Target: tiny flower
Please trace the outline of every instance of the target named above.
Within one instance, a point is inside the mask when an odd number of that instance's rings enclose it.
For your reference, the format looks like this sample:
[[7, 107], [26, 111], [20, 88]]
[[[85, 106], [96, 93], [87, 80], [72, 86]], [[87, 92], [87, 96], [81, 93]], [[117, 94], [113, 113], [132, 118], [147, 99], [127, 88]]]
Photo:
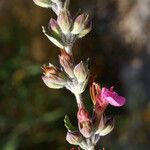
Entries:
[[93, 110], [94, 114], [93, 116], [94, 128], [96, 130], [102, 130], [104, 126], [104, 119], [103, 114], [108, 104], [102, 101], [98, 97], [101, 92], [101, 88], [100, 87], [97, 83], [93, 82], [90, 87], [90, 92], [91, 98], [93, 102], [94, 106]]
[[91, 121], [89, 112], [87, 111], [83, 108], [79, 108], [79, 110], [77, 114], [78, 121], [79, 129], [83, 136], [87, 138], [91, 136], [92, 132], [92, 128], [93, 124], [92, 126], [92, 121]]
[[33, 2], [37, 5], [41, 7], [48, 8], [52, 7], [51, 6], [51, 0], [33, 0]]
[[102, 88], [100, 95], [98, 97], [98, 101], [100, 104], [102, 100], [103, 102], [111, 104], [113, 106], [119, 107], [124, 105], [126, 101], [127, 100], [123, 97], [119, 95], [115, 92], [113, 91], [113, 87], [110, 88], [110, 90], [104, 87], [105, 88]]
[[109, 104], [113, 106], [120, 107], [118, 106], [123, 106], [125, 103], [126, 99], [123, 97], [119, 95], [115, 92], [113, 91], [113, 87], [110, 88], [110, 90], [104, 87], [101, 89], [99, 85], [97, 83], [93, 82], [90, 89], [91, 98], [92, 98], [94, 104], [98, 104], [101, 107], [105, 107]]
[[[84, 30], [85, 30], [87, 25], [89, 21], [89, 15], [85, 13], [84, 13], [80, 15], [75, 19], [73, 27], [73, 30], [70, 32], [73, 34], [79, 34]], [[87, 33], [90, 31], [86, 31]]]
[[72, 55], [68, 53], [63, 49], [61, 49], [61, 55], [59, 55], [59, 59], [60, 63], [64, 70], [69, 76], [71, 78], [75, 77], [74, 76], [73, 71], [73, 61], [72, 63], [73, 59], [72, 61]]
[[78, 65], [75, 66], [74, 71], [75, 76], [79, 82], [84, 82], [88, 76], [89, 71], [87, 65], [85, 64], [81, 61]]
[[44, 76], [42, 78], [45, 84], [50, 88], [58, 89], [64, 87], [67, 81], [67, 78], [62, 71], [58, 70], [57, 68], [50, 64], [49, 66], [45, 66], [45, 64], [42, 68], [44, 72], [43, 71]]
[[66, 137], [66, 139], [70, 144], [75, 145], [79, 145], [83, 139], [83, 137], [80, 133], [76, 131], [77, 132], [69, 132], [68, 130]]
[[64, 34], [68, 34], [70, 31], [71, 26], [72, 24], [72, 20], [69, 12], [70, 11], [64, 10], [61, 12], [60, 13], [58, 16], [57, 21], [59, 25], [59, 26]]
[[60, 33], [60, 29], [58, 24], [56, 20], [52, 18], [51, 18], [49, 22], [49, 29], [50, 29], [55, 33], [59, 35]]

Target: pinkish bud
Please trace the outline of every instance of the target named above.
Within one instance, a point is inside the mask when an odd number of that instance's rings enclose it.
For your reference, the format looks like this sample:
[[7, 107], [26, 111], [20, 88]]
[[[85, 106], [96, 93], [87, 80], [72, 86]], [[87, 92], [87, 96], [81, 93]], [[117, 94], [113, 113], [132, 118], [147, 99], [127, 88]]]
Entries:
[[84, 30], [87, 25], [87, 24], [89, 21], [89, 15], [85, 13], [84, 13], [80, 15], [75, 19], [73, 27], [73, 30], [70, 32], [73, 34], [78, 34]]
[[70, 144], [75, 145], [79, 145], [83, 139], [83, 136], [78, 132], [67, 132], [66, 139]]
[[91, 121], [89, 112], [88, 112], [83, 108], [79, 108], [78, 114], [77, 115], [78, 121], [79, 129], [83, 136], [87, 138], [91, 136], [92, 134], [92, 128], [93, 124], [92, 126], [92, 121]]
[[48, 8], [52, 7], [51, 6], [51, 0], [33, 0], [33, 2], [37, 5], [41, 7]]
[[44, 72], [43, 71], [44, 76], [42, 78], [45, 84], [50, 88], [58, 89], [64, 87], [67, 81], [67, 78], [62, 71], [58, 70], [57, 68], [50, 64], [49, 66], [45, 66], [45, 64], [42, 68]]
[[55, 75], [59, 73], [58, 69], [51, 64], [49, 64], [49, 66], [44, 65], [41, 67], [43, 71], [43, 74], [48, 77], [52, 74], [56, 74]]
[[77, 113], [77, 117], [80, 123], [81, 122], [90, 120], [90, 115], [88, 111], [87, 111], [83, 108], [79, 108], [78, 115]]
[[49, 24], [49, 29], [52, 28], [50, 29], [56, 33], [56, 34], [60, 34], [60, 29], [58, 24], [56, 20], [52, 18], [51, 17]]
[[63, 49], [61, 49], [61, 55], [59, 56], [59, 60], [61, 65], [66, 73], [68, 74], [70, 78], [73, 78], [74, 77], [73, 70], [73, 64], [72, 55], [68, 53]]
[[75, 66], [74, 70], [74, 74], [78, 81], [80, 82], [84, 82], [88, 76], [89, 71], [87, 65], [85, 64], [81, 61], [78, 65]]
[[69, 12], [70, 11], [64, 10], [61, 12], [60, 13], [58, 17], [57, 21], [61, 30], [64, 34], [68, 34], [70, 31], [71, 26], [72, 24], [72, 20]]

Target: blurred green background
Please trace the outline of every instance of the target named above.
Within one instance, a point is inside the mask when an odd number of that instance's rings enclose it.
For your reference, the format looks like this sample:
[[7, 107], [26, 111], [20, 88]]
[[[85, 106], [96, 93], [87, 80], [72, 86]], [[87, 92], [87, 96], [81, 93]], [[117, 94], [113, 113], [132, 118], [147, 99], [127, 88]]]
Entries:
[[[77, 126], [76, 117], [77, 110], [74, 96], [69, 92], [64, 89], [58, 90], [48, 89], [44, 84], [41, 79], [42, 72], [40, 67], [44, 64], [50, 62], [58, 66], [58, 59], [59, 49], [49, 42], [47, 38], [41, 33], [41, 25], [47, 26], [50, 18], [55, 16], [50, 10], [41, 8], [35, 5], [32, 0], [0, 0], [0, 66], [0, 150], [51, 150], [49, 149], [61, 150], [70, 149], [72, 146], [65, 141], [66, 130], [63, 123], [64, 115], [68, 114], [72, 122]], [[108, 86], [114, 85], [116, 91], [127, 98], [127, 104], [122, 108], [117, 108], [109, 107], [107, 111], [107, 115], [113, 115], [116, 119], [115, 129], [108, 135], [100, 140], [100, 148], [104, 146], [108, 150], [149, 150], [150, 144], [150, 85], [150, 19], [150, 0], [103, 0], [71, 0], [71, 11], [74, 16], [80, 7], [82, 12], [86, 11], [90, 13], [93, 21], [93, 31], [81, 40], [75, 43], [73, 52], [77, 63], [82, 59], [83, 60], [89, 57], [91, 60], [92, 72], [97, 74], [97, 81], [103, 85]], [[84, 94], [84, 98], [90, 109], [91, 103], [88, 88]]]

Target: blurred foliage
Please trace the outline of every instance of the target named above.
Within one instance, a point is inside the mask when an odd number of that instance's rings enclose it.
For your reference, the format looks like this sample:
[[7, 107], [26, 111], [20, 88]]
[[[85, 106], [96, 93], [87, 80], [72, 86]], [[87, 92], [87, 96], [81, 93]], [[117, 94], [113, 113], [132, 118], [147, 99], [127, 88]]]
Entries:
[[[57, 55], [59, 54], [59, 50], [45, 38], [41, 31], [41, 25], [47, 25], [50, 17], [54, 16], [50, 10], [39, 8], [32, 1], [22, 0], [0, 0], [0, 47], [1, 51], [0, 60], [0, 97], [0, 150], [46, 150], [50, 149], [61, 150], [68, 149], [71, 147], [65, 140], [66, 129], [63, 122], [65, 114], [69, 115], [70, 119], [73, 124], [77, 125], [76, 118], [76, 105], [74, 96], [64, 89], [60, 90], [56, 90], [48, 89], [43, 83], [41, 79], [41, 65], [45, 63], [51, 62], [58, 65]], [[74, 49], [74, 54], [77, 63], [81, 59], [85, 59], [90, 56], [93, 75], [97, 73], [97, 80], [103, 85], [114, 85], [117, 91], [128, 98], [128, 102], [125, 108], [118, 109], [110, 107], [107, 112], [108, 115], [114, 115], [116, 118], [115, 130], [108, 136], [101, 138], [100, 147], [106, 146], [106, 149], [117, 150], [148, 150], [150, 146], [149, 144], [150, 122], [150, 104], [149, 100], [150, 94], [150, 72], [149, 68], [150, 64], [149, 25], [148, 19], [150, 15], [150, 6], [147, 4], [148, 0], [138, 1], [140, 0], [128, 0], [124, 1], [116, 0], [88, 0], [90, 1], [71, 0], [71, 10], [73, 14], [80, 8], [89, 12], [93, 19], [93, 31], [87, 36], [75, 44]], [[91, 103], [87, 89], [84, 94], [84, 98], [89, 109], [91, 109]]]

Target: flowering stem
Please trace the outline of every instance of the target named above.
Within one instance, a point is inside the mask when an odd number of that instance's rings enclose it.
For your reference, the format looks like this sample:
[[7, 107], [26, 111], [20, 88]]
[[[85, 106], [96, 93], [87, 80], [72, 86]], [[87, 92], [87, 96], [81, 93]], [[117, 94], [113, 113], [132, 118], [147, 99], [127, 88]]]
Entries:
[[46, 37], [54, 44], [61, 49], [61, 54], [59, 55], [60, 67], [56, 67], [51, 64], [42, 67], [44, 75], [42, 78], [45, 84], [50, 88], [59, 89], [64, 87], [74, 93], [76, 100], [78, 108], [77, 116], [78, 122], [78, 130], [74, 132], [75, 129], [72, 126], [68, 118], [65, 121], [65, 125], [68, 130], [67, 134], [66, 139], [69, 143], [74, 145], [78, 145], [84, 150], [96, 150], [97, 148], [96, 146], [101, 136], [106, 135], [111, 132], [114, 126], [114, 122], [112, 118], [108, 118], [104, 115], [104, 111], [108, 104], [118, 107], [124, 105], [126, 101], [124, 97], [120, 96], [115, 92], [114, 93], [113, 88], [108, 89], [104, 87], [102, 88], [96, 83], [92, 81], [90, 90], [90, 94], [93, 100], [93, 111], [94, 117], [90, 117], [90, 112], [87, 111], [83, 103], [82, 94], [85, 90], [87, 83], [89, 79], [89, 73], [90, 71], [88, 66], [88, 62], [83, 63], [82, 60], [79, 64], [75, 65], [73, 57], [72, 48], [74, 43], [77, 39], [81, 38], [90, 32], [91, 28], [91, 24], [89, 19], [89, 15], [86, 13], [81, 14], [74, 19], [72, 18], [68, 9], [70, 0], [64, 0], [65, 2], [63, 4], [62, 0], [33, 0], [36, 4], [42, 7], [47, 8], [51, 8], [55, 12], [57, 16], [57, 20], [51, 18], [49, 25], [51, 35], [48, 35], [42, 26], [42, 30]]
[[82, 107], [80, 106], [84, 107], [82, 96], [82, 94], [75, 94], [76, 100], [78, 107]]

